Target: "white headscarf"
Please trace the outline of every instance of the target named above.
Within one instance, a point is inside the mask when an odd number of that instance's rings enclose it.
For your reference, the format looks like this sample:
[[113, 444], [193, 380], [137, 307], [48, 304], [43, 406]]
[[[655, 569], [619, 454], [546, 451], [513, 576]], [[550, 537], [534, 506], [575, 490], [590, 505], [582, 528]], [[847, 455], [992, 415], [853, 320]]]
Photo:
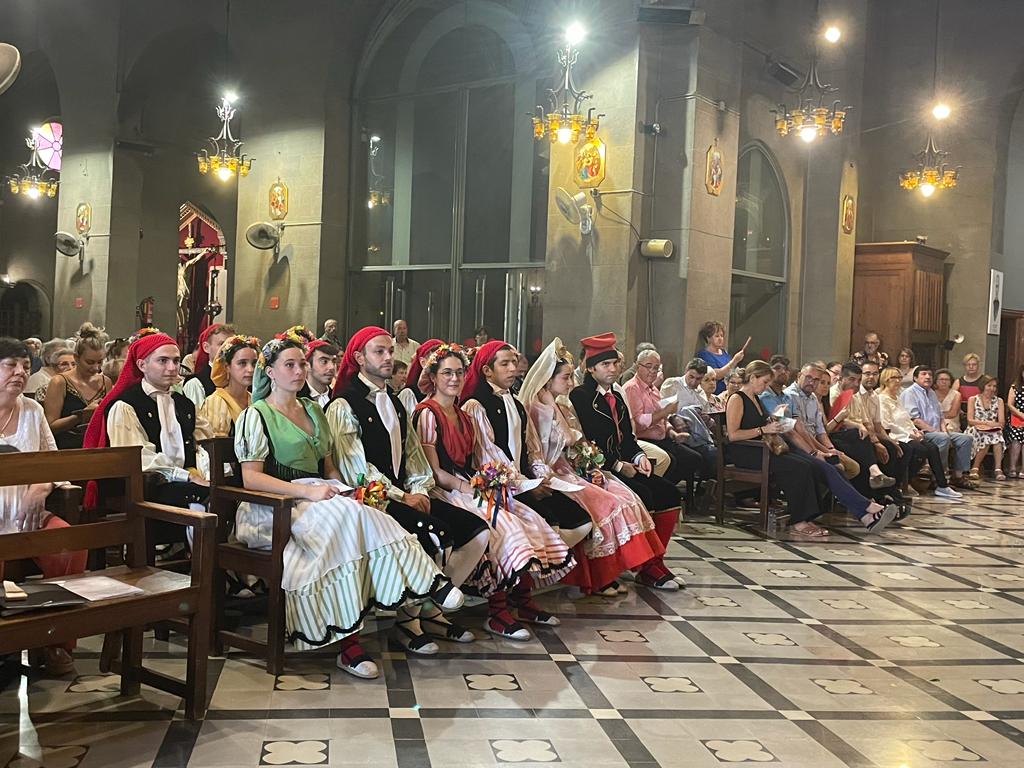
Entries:
[[555, 337], [551, 343], [547, 346], [529, 369], [519, 393], [519, 398], [528, 409], [537, 398], [539, 393], [553, 376], [558, 364], [564, 361], [573, 367], [573, 359], [560, 338]]

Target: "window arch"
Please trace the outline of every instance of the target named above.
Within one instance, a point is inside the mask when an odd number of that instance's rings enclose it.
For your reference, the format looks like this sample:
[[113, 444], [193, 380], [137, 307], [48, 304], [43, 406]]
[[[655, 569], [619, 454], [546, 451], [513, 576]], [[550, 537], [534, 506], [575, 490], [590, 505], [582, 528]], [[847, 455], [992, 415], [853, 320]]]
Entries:
[[768, 150], [758, 143], [748, 146], [741, 152], [737, 166], [737, 191], [732, 260], [732, 281], [730, 311], [730, 336], [736, 341], [752, 337], [751, 349], [755, 356], [766, 356], [781, 351], [784, 345], [786, 313], [786, 286], [788, 279], [789, 251], [789, 216], [786, 193], [781, 174]]

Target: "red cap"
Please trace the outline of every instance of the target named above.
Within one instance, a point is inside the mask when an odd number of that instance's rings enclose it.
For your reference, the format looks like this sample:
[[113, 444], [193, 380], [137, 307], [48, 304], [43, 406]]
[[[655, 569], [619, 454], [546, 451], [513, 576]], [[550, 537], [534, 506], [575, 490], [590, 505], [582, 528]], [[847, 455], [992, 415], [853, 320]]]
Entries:
[[350, 339], [339, 367], [339, 372], [337, 376], [333, 393], [335, 398], [345, 391], [351, 381], [359, 373], [359, 366], [355, 359], [355, 354], [363, 351], [368, 343], [374, 338], [381, 336], [391, 337], [390, 332], [382, 328], [372, 326], [361, 329]]
[[605, 360], [617, 359], [618, 353], [616, 349], [617, 339], [615, 333], [609, 332], [581, 339], [584, 355], [585, 367], [591, 367]]
[[[220, 323], [216, 323], [208, 326], [200, 333], [198, 343], [198, 349], [195, 355], [195, 368], [194, 373], [198, 374], [210, 366], [210, 357], [209, 353], [205, 351], [203, 346], [208, 340], [211, 335], [215, 334], [224, 329], [225, 325]], [[217, 354], [215, 349], [214, 354]]]
[[507, 342], [500, 340], [491, 340], [478, 348], [466, 374], [461, 399], [465, 401], [473, 398], [477, 390], [486, 380], [483, 371], [483, 367], [491, 364], [500, 350], [513, 348]]

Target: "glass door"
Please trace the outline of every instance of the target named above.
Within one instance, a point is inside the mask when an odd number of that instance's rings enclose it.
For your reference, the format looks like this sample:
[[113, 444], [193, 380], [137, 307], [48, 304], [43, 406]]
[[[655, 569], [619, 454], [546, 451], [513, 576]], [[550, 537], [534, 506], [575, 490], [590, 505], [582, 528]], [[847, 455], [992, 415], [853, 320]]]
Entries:
[[354, 330], [369, 325], [377, 325], [390, 330], [397, 319], [406, 319], [410, 337], [422, 342], [430, 338], [449, 339], [449, 318], [451, 273], [449, 269], [431, 270], [367, 271], [351, 274], [349, 311], [350, 315], [349, 328]]

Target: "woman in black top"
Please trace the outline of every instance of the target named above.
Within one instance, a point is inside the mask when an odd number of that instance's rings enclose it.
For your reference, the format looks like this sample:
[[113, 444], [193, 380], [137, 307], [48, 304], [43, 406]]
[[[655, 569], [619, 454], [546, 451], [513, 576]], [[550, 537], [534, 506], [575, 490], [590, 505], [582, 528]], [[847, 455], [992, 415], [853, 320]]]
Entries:
[[[824, 500], [829, 491], [870, 530], [877, 531], [893, 520], [896, 514], [895, 506], [884, 507], [863, 497], [853, 489], [834, 466], [792, 446], [788, 452], [781, 455], [771, 454], [769, 462], [770, 481], [779, 487], [786, 496], [791, 527], [794, 532], [813, 537], [828, 536], [828, 530], [811, 522], [825, 511]], [[736, 466], [751, 469], [760, 469], [762, 460], [761, 446], [733, 444], [737, 441], [762, 440], [764, 435], [779, 434], [782, 428], [780, 423], [769, 419], [759, 399], [771, 380], [773, 370], [763, 361], [753, 361], [744, 369], [744, 382], [736, 397], [730, 398], [726, 410], [726, 426], [730, 444], [726, 446], [727, 456]]]
[[44, 403], [45, 414], [59, 450], [82, 448], [86, 428], [95, 410], [112, 385], [111, 380], [102, 373], [107, 335], [103, 330], [86, 321], [81, 327], [75, 339], [74, 354], [75, 365], [71, 370], [54, 376], [49, 382]]

